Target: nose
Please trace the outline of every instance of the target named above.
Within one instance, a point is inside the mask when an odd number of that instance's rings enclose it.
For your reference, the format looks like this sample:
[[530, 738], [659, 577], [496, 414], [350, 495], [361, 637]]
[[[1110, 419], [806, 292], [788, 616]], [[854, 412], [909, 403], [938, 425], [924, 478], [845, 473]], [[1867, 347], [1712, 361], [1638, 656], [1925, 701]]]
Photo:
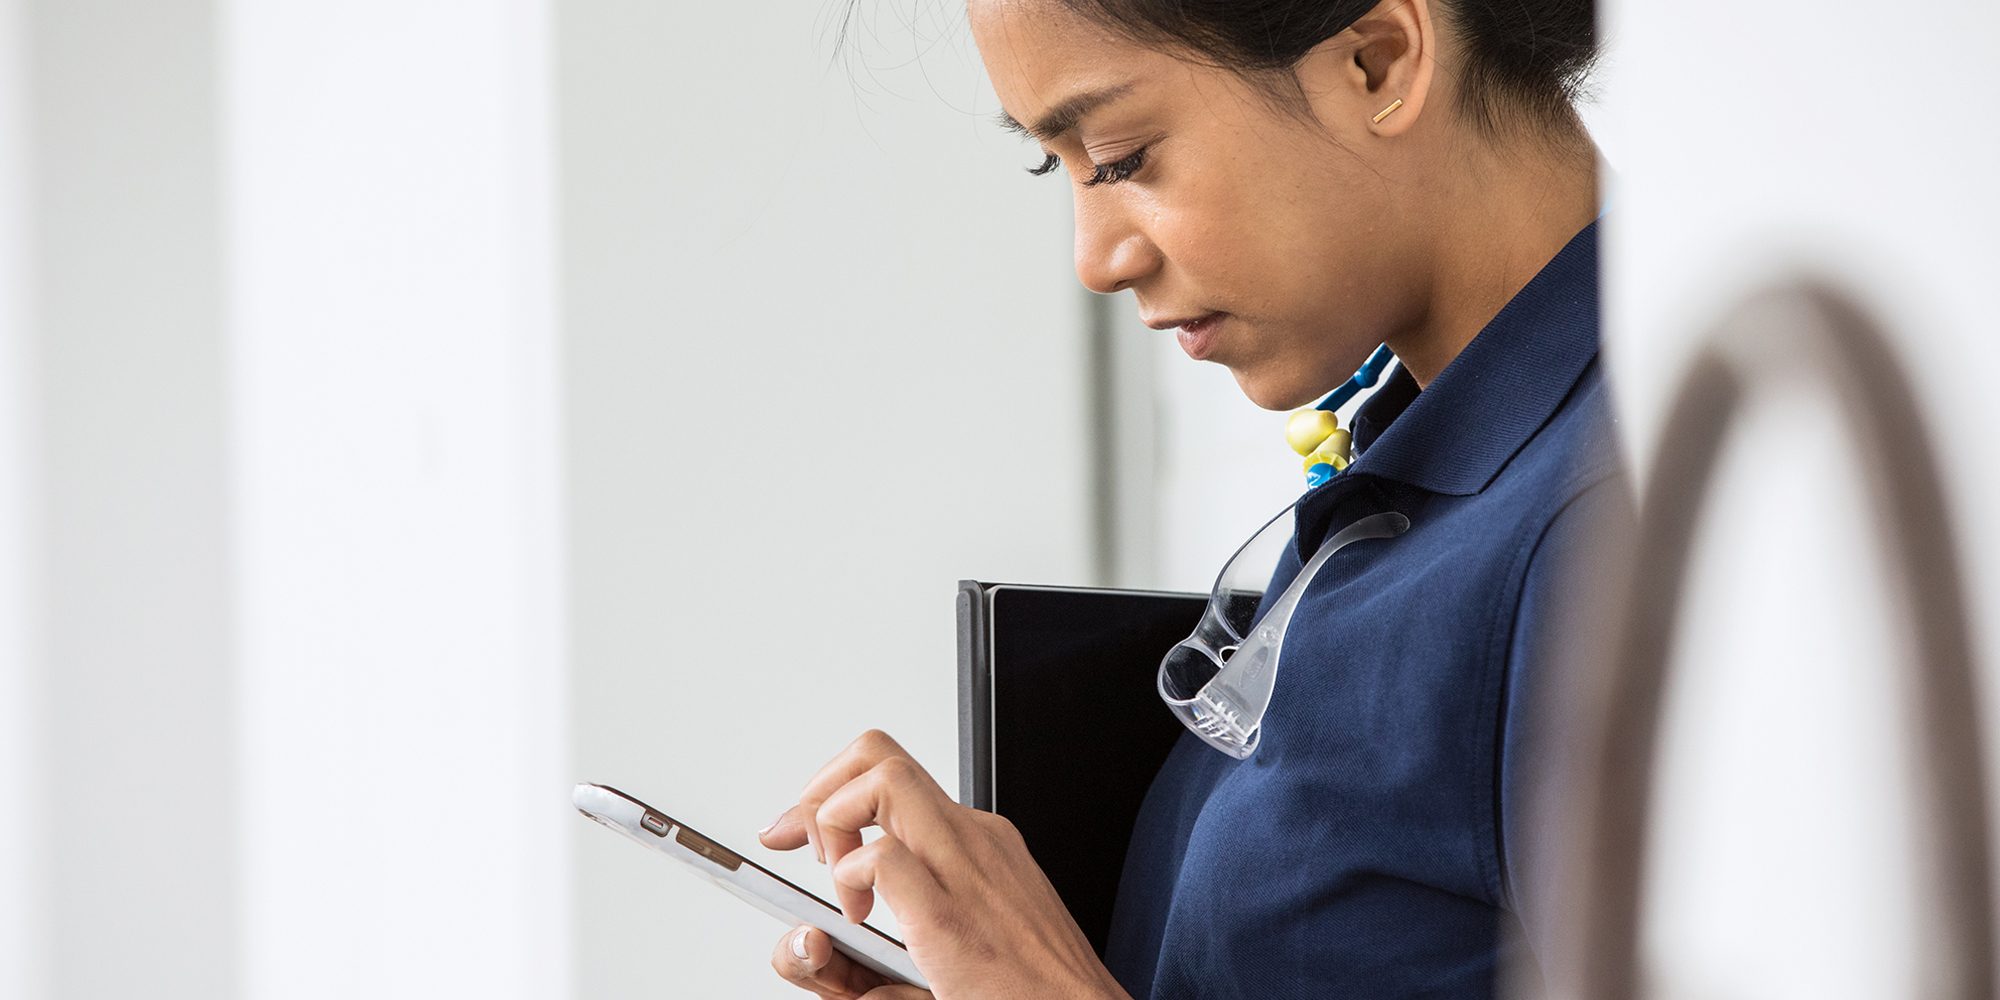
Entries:
[[1075, 267], [1081, 283], [1093, 292], [1110, 294], [1131, 286], [1159, 268], [1161, 261], [1158, 249], [1140, 227], [1135, 226], [1114, 199], [1079, 199], [1076, 211], [1075, 240]]

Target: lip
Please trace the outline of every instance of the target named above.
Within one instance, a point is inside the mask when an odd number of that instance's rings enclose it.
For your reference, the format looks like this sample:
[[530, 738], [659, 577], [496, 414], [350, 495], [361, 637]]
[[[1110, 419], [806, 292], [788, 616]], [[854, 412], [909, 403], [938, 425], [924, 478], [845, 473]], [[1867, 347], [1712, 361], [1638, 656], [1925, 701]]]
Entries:
[[1145, 320], [1147, 327], [1158, 330], [1175, 329], [1180, 344], [1189, 357], [1198, 361], [1207, 359], [1214, 350], [1218, 328], [1227, 315], [1219, 311], [1193, 317], [1167, 320]]

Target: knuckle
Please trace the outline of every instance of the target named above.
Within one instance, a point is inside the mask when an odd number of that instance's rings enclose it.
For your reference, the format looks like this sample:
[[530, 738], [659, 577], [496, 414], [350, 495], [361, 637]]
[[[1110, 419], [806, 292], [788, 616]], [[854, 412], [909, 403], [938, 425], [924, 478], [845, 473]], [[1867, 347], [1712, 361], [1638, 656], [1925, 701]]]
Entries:
[[861, 849], [847, 854], [832, 866], [831, 876], [836, 885], [851, 889], [866, 889], [872, 884], [865, 869], [866, 862]]
[[999, 839], [1014, 838], [1018, 839], [1020, 835], [1018, 828], [1007, 818], [997, 813], [983, 810], [970, 810], [976, 825], [989, 835]]
[[911, 759], [901, 756], [894, 756], [885, 759], [878, 764], [875, 769], [880, 779], [894, 787], [906, 787], [916, 782], [923, 773], [921, 768]]
[[1018, 827], [1012, 821], [1005, 817], [993, 813], [988, 825], [989, 829], [994, 837], [1003, 844], [1011, 846], [1026, 844], [1024, 838]]
[[994, 826], [1007, 835], [1016, 839], [1022, 837], [1018, 826], [1005, 816], [995, 813]]
[[837, 881], [854, 874], [856, 870], [866, 863], [866, 859], [873, 851], [873, 844], [863, 844], [843, 853], [841, 857], [829, 866], [830, 873]]
[[872, 728], [862, 733], [853, 744], [854, 748], [865, 753], [876, 754], [886, 754], [891, 752], [896, 745], [893, 739], [883, 730]]
[[1025, 840], [1017, 826], [1003, 816], [971, 809], [973, 835], [967, 839], [967, 850], [987, 865], [1003, 865], [1027, 852]]
[[892, 836], [886, 834], [877, 838], [855, 853], [865, 855], [867, 862], [872, 866], [878, 868], [893, 867], [909, 852], [906, 846]]

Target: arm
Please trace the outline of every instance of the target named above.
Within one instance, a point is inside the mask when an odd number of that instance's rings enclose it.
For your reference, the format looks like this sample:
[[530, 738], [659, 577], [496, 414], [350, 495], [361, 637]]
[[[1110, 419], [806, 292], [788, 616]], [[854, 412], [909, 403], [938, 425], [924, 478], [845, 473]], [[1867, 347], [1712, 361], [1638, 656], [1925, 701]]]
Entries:
[[1498, 777], [1503, 887], [1506, 904], [1519, 920], [1529, 950], [1546, 962], [1563, 890], [1566, 824], [1562, 820], [1572, 803], [1564, 796], [1576, 786], [1564, 776], [1573, 772], [1585, 693], [1604, 670], [1615, 669], [1609, 658], [1636, 525], [1636, 510], [1625, 478], [1613, 474], [1583, 489], [1551, 520], [1530, 557], [1520, 594], [1509, 653]]

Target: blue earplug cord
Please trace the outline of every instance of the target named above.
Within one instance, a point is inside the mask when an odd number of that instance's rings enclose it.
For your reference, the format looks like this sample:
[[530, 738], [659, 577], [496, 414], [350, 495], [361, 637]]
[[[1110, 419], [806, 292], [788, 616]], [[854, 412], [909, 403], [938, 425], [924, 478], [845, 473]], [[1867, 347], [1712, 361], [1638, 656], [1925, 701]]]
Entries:
[[[1317, 410], [1333, 413], [1352, 399], [1362, 390], [1376, 385], [1394, 358], [1393, 351], [1385, 344], [1379, 346], [1349, 380], [1336, 389], [1316, 406]], [[1317, 487], [1331, 480], [1340, 471], [1330, 464], [1320, 463], [1311, 466], [1306, 473], [1308, 488]]]

